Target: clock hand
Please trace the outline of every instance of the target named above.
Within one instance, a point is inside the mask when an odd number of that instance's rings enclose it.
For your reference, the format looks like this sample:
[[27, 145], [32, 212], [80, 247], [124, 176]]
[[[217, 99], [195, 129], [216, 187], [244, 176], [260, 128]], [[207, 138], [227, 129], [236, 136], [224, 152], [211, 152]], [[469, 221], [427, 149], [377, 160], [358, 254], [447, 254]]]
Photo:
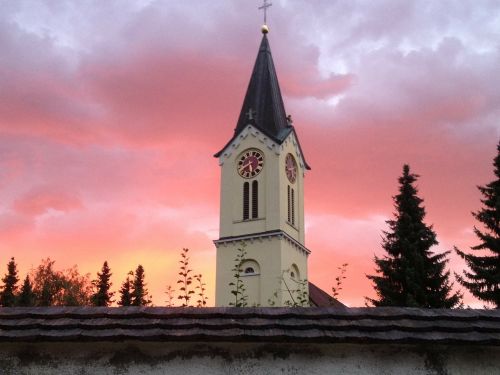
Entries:
[[250, 165], [251, 165], [251, 162], [248, 162], [248, 163], [240, 167], [239, 170], [240, 172], [244, 170], [244, 169]]

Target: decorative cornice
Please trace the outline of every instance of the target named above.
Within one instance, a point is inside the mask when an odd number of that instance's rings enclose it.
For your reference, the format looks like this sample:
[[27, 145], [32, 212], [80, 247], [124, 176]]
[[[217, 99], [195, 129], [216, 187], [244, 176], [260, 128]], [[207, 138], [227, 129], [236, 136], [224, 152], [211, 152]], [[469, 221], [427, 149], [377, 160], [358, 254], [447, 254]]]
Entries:
[[280, 230], [272, 230], [274, 231], [269, 231], [257, 233], [241, 235], [237, 236], [223, 237], [217, 240], [213, 241], [216, 246], [222, 245], [233, 244], [239, 242], [252, 242], [256, 240], [261, 240], [265, 239], [278, 238], [281, 240], [284, 240], [288, 242], [299, 251], [303, 252], [306, 256], [310, 254], [311, 251], [284, 231]]
[[235, 137], [234, 137], [230, 143], [226, 145], [219, 155], [219, 165], [223, 165], [226, 159], [230, 157], [233, 153], [238, 150], [241, 143], [250, 135], [256, 138], [270, 150], [274, 152], [276, 155], [280, 155], [284, 151], [285, 145], [291, 142], [298, 158], [302, 173], [305, 174], [306, 165], [305, 160], [302, 154], [301, 149], [294, 131], [291, 131], [286, 137], [283, 142], [279, 142], [266, 134], [256, 127], [250, 124], [249, 124]]
[[281, 150], [277, 141], [270, 137], [254, 126], [250, 124], [248, 124], [222, 151], [219, 156], [219, 165], [223, 165], [225, 160], [232, 155], [233, 152], [238, 149], [241, 143], [246, 139], [249, 134], [256, 138], [270, 150], [274, 151], [278, 155], [280, 154]]

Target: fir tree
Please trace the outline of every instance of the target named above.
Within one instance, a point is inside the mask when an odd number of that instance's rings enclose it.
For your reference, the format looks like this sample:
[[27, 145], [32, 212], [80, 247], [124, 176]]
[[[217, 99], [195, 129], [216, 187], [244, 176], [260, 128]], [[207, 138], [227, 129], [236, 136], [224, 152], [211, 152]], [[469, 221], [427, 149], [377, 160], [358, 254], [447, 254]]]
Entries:
[[432, 308], [452, 308], [460, 304], [461, 296], [458, 292], [450, 295], [452, 289], [452, 285], [449, 280], [449, 271], [444, 271], [449, 251], [439, 254], [433, 254], [430, 250], [431, 246], [438, 244], [432, 226], [427, 226], [423, 221], [425, 214], [425, 209], [421, 205], [423, 200], [417, 196], [417, 190], [414, 184], [419, 176], [411, 173], [408, 165], [404, 165], [403, 174], [399, 179], [399, 194], [393, 197], [396, 211], [395, 219], [386, 221], [391, 231], [384, 233], [382, 245], [388, 254], [381, 258], [375, 257], [377, 275], [366, 276], [374, 282], [378, 299], [367, 299], [376, 306], [402, 306]]
[[3, 285], [2, 290], [0, 294], [0, 305], [6, 307], [11, 307], [15, 305], [16, 299], [16, 293], [18, 288], [17, 284], [19, 280], [18, 276], [17, 266], [15, 262], [13, 256], [7, 265], [7, 273], [2, 279]]
[[36, 302], [36, 295], [33, 290], [33, 286], [28, 275], [25, 278], [19, 294], [17, 302], [17, 306], [26, 307], [31, 307], [35, 306]]
[[131, 305], [136, 306], [146, 306], [150, 304], [152, 300], [149, 300], [148, 291], [146, 288], [146, 285], [144, 281], [145, 277], [145, 273], [142, 265], [139, 265], [136, 270], [134, 280], [132, 285], [131, 300]]
[[133, 272], [131, 271], [130, 270], [125, 281], [123, 282], [119, 292], [120, 296], [120, 301], [117, 303], [121, 306], [131, 306], [132, 304], [132, 295], [131, 297], [132, 283], [129, 277], [133, 275]]
[[481, 200], [483, 207], [478, 211], [473, 213], [474, 218], [478, 220], [484, 228], [482, 231], [474, 226], [474, 232], [479, 240], [479, 244], [470, 248], [476, 253], [467, 254], [455, 248], [456, 252], [465, 260], [470, 271], [464, 270], [462, 275], [456, 275], [458, 281], [470, 291], [474, 296], [483, 301], [494, 304], [496, 308], [500, 308], [500, 141], [497, 147], [497, 155], [493, 160], [495, 180], [484, 186], [477, 186], [483, 197]]
[[104, 261], [103, 265], [100, 273], [97, 273], [97, 279], [92, 282], [96, 289], [95, 293], [91, 297], [91, 302], [93, 306], [109, 306], [113, 302], [111, 299], [115, 292], [110, 292], [110, 288], [112, 284], [110, 281], [111, 274], [107, 261]]

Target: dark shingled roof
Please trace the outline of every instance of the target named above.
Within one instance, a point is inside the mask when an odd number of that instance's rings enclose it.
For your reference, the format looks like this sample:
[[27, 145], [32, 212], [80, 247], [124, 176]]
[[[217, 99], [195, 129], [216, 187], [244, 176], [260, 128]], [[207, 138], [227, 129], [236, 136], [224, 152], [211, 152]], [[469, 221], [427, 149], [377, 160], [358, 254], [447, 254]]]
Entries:
[[398, 308], [353, 308], [347, 309], [325, 308], [186, 308], [134, 307], [106, 308], [92, 307], [51, 307], [47, 308], [0, 308], [0, 342], [73, 341], [120, 341], [125, 340], [148, 341], [218, 341], [241, 342], [354, 343], [443, 343], [500, 345], [500, 310], [461, 310]]
[[[290, 131], [282, 98], [274, 65], [268, 40], [266, 34], [264, 34], [261, 42], [256, 60], [249, 84], [235, 131], [235, 135], [245, 128], [249, 123], [253, 123], [257, 127], [279, 140], [283, 140]], [[247, 114], [250, 110], [253, 112], [252, 121]]]
[[327, 307], [344, 308], [348, 308], [346, 306], [323, 290], [318, 287], [314, 284], [308, 281], [309, 291], [309, 301], [312, 306], [317, 307]]
[[[248, 124], [253, 125], [271, 139], [280, 144], [287, 138], [290, 133], [295, 132], [293, 125], [287, 119], [279, 84], [273, 61], [269, 43], [266, 35], [264, 33], [259, 49], [254, 67], [247, 90], [234, 134], [230, 141], [218, 152], [214, 156], [219, 157], [223, 151]], [[305, 159], [299, 142], [299, 146], [306, 169], [310, 168]]]

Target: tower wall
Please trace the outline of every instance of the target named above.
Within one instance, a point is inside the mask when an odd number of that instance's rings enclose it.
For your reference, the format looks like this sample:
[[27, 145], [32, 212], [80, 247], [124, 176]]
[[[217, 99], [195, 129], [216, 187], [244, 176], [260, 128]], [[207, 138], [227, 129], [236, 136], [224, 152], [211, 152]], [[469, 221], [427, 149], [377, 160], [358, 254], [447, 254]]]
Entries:
[[[229, 283], [236, 282], [234, 269], [236, 265], [235, 259], [241, 247], [246, 251], [246, 259], [258, 263], [259, 274], [241, 274], [246, 290], [248, 306], [283, 306], [289, 301], [293, 302], [300, 288], [300, 281], [307, 280], [307, 261], [308, 251], [304, 246], [304, 211], [303, 191], [304, 165], [293, 131], [282, 144], [277, 144], [253, 126], [248, 125], [221, 156], [221, 188], [220, 239], [216, 241], [217, 251], [216, 290], [216, 306], [226, 306], [237, 301], [231, 291], [235, 289]], [[236, 167], [240, 156], [247, 149], [258, 149], [264, 156], [264, 167], [258, 175], [250, 179], [241, 178]], [[243, 183], [257, 181], [259, 186], [258, 217], [254, 219], [243, 220]], [[294, 184], [288, 180], [285, 169], [285, 158], [291, 153], [297, 162], [297, 176]], [[294, 192], [294, 224], [289, 221], [289, 186]], [[306, 296], [308, 292], [307, 287], [302, 287]]]

